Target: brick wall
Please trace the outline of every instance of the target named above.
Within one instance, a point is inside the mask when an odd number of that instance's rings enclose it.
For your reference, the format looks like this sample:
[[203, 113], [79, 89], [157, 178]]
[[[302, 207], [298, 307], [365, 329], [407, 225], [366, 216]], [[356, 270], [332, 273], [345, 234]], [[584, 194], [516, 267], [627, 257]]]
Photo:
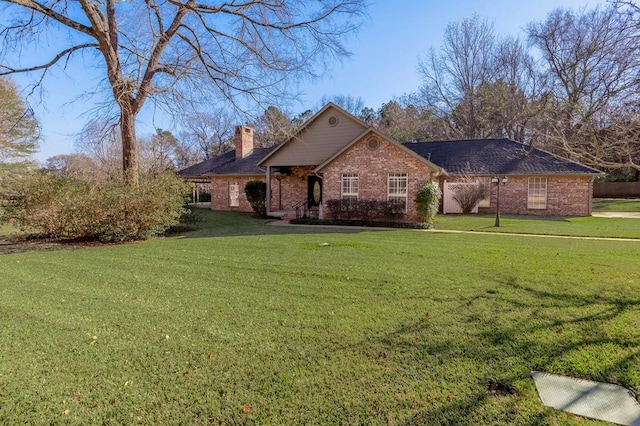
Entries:
[[[254, 180], [266, 181], [266, 176], [241, 176], [235, 177], [222, 176], [218, 177], [213, 177], [211, 183], [211, 210], [252, 212], [253, 210], [246, 198], [244, 188], [247, 182]], [[271, 181], [271, 211], [282, 210], [291, 210], [292, 206], [303, 200], [306, 200], [307, 194], [307, 176], [313, 173], [314, 166], [291, 167], [292, 173], [288, 176], [279, 176], [273, 175]], [[229, 206], [229, 185], [236, 182], [240, 188], [239, 207], [234, 207]]]
[[[218, 177], [212, 177], [211, 184], [211, 210], [229, 211], [254, 212], [246, 197], [244, 189], [247, 182], [254, 180], [266, 181], [264, 176], [243, 176], [233, 177], [222, 176]], [[239, 185], [239, 207], [233, 207], [229, 206], [229, 184], [236, 183]]]
[[253, 128], [246, 126], [237, 126], [235, 130], [234, 141], [235, 152], [237, 160], [244, 158], [252, 153], [254, 146], [254, 133]]
[[291, 167], [291, 174], [287, 176], [284, 175], [280, 176], [272, 175], [271, 184], [272, 193], [271, 194], [271, 211], [284, 210], [291, 210], [293, 206], [302, 201], [307, 199], [307, 176], [312, 175], [314, 166], [298, 166], [296, 167]]
[[[501, 184], [500, 193], [500, 212], [506, 214], [533, 215], [562, 216], [589, 216], [591, 212], [591, 203], [592, 185], [590, 177], [555, 176], [547, 176], [547, 205], [545, 209], [529, 209], [527, 205], [529, 177], [513, 177], [509, 176], [506, 185]], [[478, 211], [495, 213], [497, 194], [496, 184], [492, 184], [490, 206], [485, 208], [480, 208]]]
[[425, 182], [431, 179], [431, 173], [426, 164], [413, 156], [401, 150], [391, 143], [379, 138], [380, 143], [377, 149], [371, 150], [367, 145], [366, 140], [371, 136], [367, 135], [360, 140], [323, 170], [323, 200], [340, 199], [342, 174], [347, 173], [357, 173], [359, 178], [359, 199], [363, 200], [368, 199], [387, 200], [387, 181], [389, 173], [406, 173], [408, 178], [407, 213], [403, 219], [409, 221], [419, 221], [419, 216], [414, 202], [418, 190]]

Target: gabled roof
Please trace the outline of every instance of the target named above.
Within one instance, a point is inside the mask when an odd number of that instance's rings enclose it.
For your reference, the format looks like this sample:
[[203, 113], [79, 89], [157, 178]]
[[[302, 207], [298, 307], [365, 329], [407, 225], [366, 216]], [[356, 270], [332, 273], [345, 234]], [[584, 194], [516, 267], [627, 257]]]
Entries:
[[[290, 137], [258, 163], [259, 166], [290, 166], [311, 165], [316, 166], [324, 162], [350, 142], [365, 129], [370, 126], [340, 107], [332, 103], [328, 103], [308, 120]], [[329, 124], [331, 118], [335, 119], [333, 124]]]
[[374, 128], [373, 127], [369, 127], [357, 136], [348, 144], [334, 154], [316, 168], [314, 172], [318, 173], [348, 150], [354, 145], [368, 135], [372, 134], [377, 136], [380, 138], [385, 140], [397, 148], [422, 162], [427, 166], [440, 174], [447, 174], [442, 168], [435, 164], [425, 157], [418, 154], [414, 151], [406, 148], [405, 145], [399, 143], [384, 135]]
[[247, 156], [241, 159], [236, 159], [235, 154], [235, 150], [230, 151], [184, 169], [178, 172], [179, 176], [188, 177], [222, 175], [264, 175], [265, 171], [256, 164], [272, 151], [275, 147], [268, 148], [256, 148]]
[[539, 149], [533, 148], [509, 139], [483, 139], [479, 140], [448, 141], [408, 143], [404, 146], [443, 168], [450, 174], [493, 175], [587, 175], [603, 174], [601, 171]]

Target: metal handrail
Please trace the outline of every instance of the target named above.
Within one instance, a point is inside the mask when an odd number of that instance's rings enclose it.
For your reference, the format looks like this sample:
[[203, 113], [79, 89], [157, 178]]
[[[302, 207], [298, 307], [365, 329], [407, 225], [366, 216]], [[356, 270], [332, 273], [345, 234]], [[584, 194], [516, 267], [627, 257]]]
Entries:
[[307, 213], [307, 201], [306, 199], [296, 203], [293, 207], [296, 212], [296, 219], [299, 219], [305, 217]]

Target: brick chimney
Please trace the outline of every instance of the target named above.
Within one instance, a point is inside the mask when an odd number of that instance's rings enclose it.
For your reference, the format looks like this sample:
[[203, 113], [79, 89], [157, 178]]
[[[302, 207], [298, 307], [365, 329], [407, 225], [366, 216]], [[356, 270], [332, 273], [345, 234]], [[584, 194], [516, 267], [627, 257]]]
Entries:
[[234, 142], [235, 146], [236, 160], [244, 158], [250, 154], [251, 154], [254, 148], [254, 137], [253, 128], [246, 126], [237, 126], [235, 130]]

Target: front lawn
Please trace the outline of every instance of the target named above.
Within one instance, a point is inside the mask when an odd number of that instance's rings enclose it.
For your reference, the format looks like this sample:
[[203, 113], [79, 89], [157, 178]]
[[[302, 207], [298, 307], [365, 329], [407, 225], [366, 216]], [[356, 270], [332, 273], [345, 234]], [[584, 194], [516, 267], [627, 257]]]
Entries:
[[529, 374], [532, 369], [622, 384], [638, 393], [640, 381], [640, 242], [546, 239], [499, 235], [444, 234], [416, 231], [374, 231], [273, 227], [244, 215], [207, 213], [199, 231], [176, 237], [131, 244], [0, 256], [0, 424], [564, 424], [583, 424], [584, 419], [542, 407]]
[[570, 236], [617, 238], [629, 238], [640, 239], [640, 219], [634, 218], [573, 217], [516, 216], [506, 215], [501, 215], [501, 227], [495, 227], [495, 214], [482, 214], [466, 215], [450, 214], [446, 215], [440, 214], [435, 217], [435, 229], [446, 230], [475, 231], [488, 232], [534, 234]]
[[593, 199], [593, 212], [640, 212], [640, 199]]

